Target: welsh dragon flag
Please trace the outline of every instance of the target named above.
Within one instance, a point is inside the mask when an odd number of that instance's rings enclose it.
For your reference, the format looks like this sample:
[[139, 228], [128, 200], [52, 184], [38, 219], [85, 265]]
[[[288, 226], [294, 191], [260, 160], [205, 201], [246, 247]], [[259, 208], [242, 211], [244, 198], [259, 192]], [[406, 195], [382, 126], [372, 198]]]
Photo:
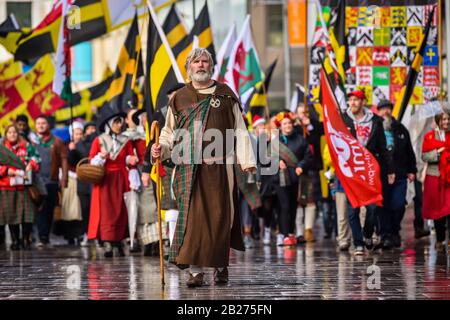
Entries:
[[231, 86], [230, 84], [226, 82], [225, 75], [227, 71], [228, 65], [230, 58], [230, 56], [237, 39], [236, 25], [234, 23], [230, 29], [218, 53], [217, 58], [217, 63], [213, 77], [215, 80], [229, 84]]
[[244, 25], [232, 50], [230, 55], [229, 66], [225, 76], [225, 81], [240, 98], [243, 105], [245, 105], [252, 92], [253, 87], [263, 79], [261, 68], [254, 43], [253, 45], [252, 34], [250, 24], [250, 15], [247, 15]]
[[61, 23], [59, 35], [58, 45], [56, 55], [56, 61], [55, 65], [56, 69], [53, 84], [53, 91], [57, 94], [64, 100], [70, 103], [72, 99], [71, 80], [70, 81], [71, 73], [71, 56], [69, 38], [69, 29], [67, 25], [68, 14], [68, 10], [70, 5], [71, 0], [61, 0], [62, 10], [61, 16], [63, 20], [63, 23]]

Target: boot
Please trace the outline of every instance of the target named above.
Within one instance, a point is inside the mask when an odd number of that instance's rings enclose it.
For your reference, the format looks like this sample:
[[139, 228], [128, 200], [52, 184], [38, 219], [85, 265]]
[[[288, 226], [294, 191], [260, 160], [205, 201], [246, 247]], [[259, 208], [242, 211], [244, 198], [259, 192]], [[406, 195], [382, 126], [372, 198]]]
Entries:
[[150, 244], [146, 244], [144, 247], [144, 256], [152, 256], [152, 253], [153, 245], [151, 242]]
[[0, 247], [3, 247], [5, 244], [5, 227], [6, 226], [2, 225], [0, 227]]
[[160, 252], [159, 247], [159, 241], [155, 242], [153, 244], [153, 256], [158, 257]]
[[186, 281], [187, 286], [191, 288], [196, 287], [200, 287], [203, 285], [204, 281], [204, 273], [199, 273], [194, 276], [191, 272], [190, 275], [190, 276], [187, 282]]
[[104, 257], [109, 258], [113, 257], [113, 248], [111, 242], [104, 241], [106, 242], [102, 243], [104, 244]]
[[217, 284], [224, 284], [228, 282], [228, 271], [227, 267], [224, 267], [222, 271], [218, 271], [220, 270], [217, 268], [215, 268], [214, 275], [214, 282]]
[[20, 250], [20, 229], [19, 225], [9, 225], [9, 228], [11, 236], [12, 243], [11, 244], [10, 249], [14, 251], [19, 250]]
[[313, 231], [312, 229], [306, 229], [305, 232], [304, 239], [308, 242], [314, 242], [315, 240], [314, 236]]
[[123, 244], [120, 242], [116, 242], [115, 246], [117, 247], [118, 251], [119, 258], [120, 257], [124, 257], [125, 255], [125, 253], [123, 249]]
[[426, 237], [430, 235], [430, 231], [429, 230], [425, 230], [422, 226], [422, 228], [416, 228], [415, 231], [415, 239], [419, 239], [423, 237]]
[[22, 226], [23, 242], [23, 246], [24, 250], [31, 250], [32, 239], [31, 235], [32, 229], [32, 224], [30, 223], [23, 223]]
[[133, 244], [133, 246], [130, 246], [129, 251], [131, 253], [140, 253], [141, 251], [141, 247], [138, 241], [136, 239]]

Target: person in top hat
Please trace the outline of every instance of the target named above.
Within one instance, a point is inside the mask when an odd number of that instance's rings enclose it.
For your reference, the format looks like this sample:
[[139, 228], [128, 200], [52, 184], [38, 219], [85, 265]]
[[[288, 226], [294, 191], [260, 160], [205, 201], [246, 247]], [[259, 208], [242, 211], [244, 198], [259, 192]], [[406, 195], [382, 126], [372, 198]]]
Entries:
[[[161, 200], [161, 206], [162, 210], [166, 210], [165, 219], [168, 225], [168, 231], [169, 243], [172, 243], [176, 228], [176, 224], [179, 212], [177, 208], [177, 204], [171, 196], [170, 188], [174, 166], [170, 158], [161, 162], [165, 171], [166, 175], [161, 178], [163, 188], [163, 192]], [[142, 175], [141, 175], [144, 187], [151, 187], [152, 184], [150, 180], [150, 173], [152, 169], [151, 158], [151, 143], [149, 143], [147, 147], [142, 170]], [[159, 240], [155, 242], [153, 241], [144, 248], [144, 256], [159, 256]], [[177, 91], [185, 87], [185, 83], [177, 83], [169, 88], [166, 94], [169, 101]], [[167, 115], [168, 107], [164, 107], [153, 119], [159, 121], [160, 126], [162, 125], [161, 121], [163, 121]], [[151, 224], [148, 229], [152, 229], [155, 230], [156, 224]]]
[[[155, 255], [154, 247], [159, 246], [159, 236], [157, 222], [157, 209], [154, 189], [152, 183], [135, 190], [139, 195], [137, 223], [136, 233], [137, 237], [130, 248], [130, 252], [136, 253], [141, 251], [141, 243], [144, 247], [144, 256], [150, 256]], [[129, 138], [132, 143], [134, 152], [139, 158], [138, 167], [139, 175], [138, 179], [140, 184], [140, 174], [142, 171], [146, 149], [146, 139], [144, 125], [146, 121], [145, 109], [139, 109], [133, 108], [128, 111], [126, 121], [127, 129], [123, 134]]]
[[381, 100], [377, 106], [378, 113], [383, 119], [383, 126], [386, 138], [387, 148], [391, 154], [395, 175], [395, 183], [386, 186], [383, 190], [383, 208], [380, 215], [380, 227], [381, 238], [390, 245], [399, 248], [401, 245], [401, 239], [400, 234], [401, 224], [405, 211], [407, 185], [408, 181], [413, 183], [417, 172], [416, 159], [409, 133], [405, 126], [394, 118], [392, 114], [393, 108], [392, 102], [388, 100]]
[[88, 239], [97, 239], [104, 242], [105, 253], [105, 257], [113, 257], [113, 247], [118, 247], [120, 257], [124, 255], [121, 241], [128, 236], [128, 214], [124, 199], [123, 194], [136, 186], [131, 185], [128, 178], [129, 174], [127, 168], [135, 168], [139, 160], [133, 153], [132, 142], [122, 134], [124, 122], [126, 114], [113, 109], [106, 105], [100, 111], [99, 127], [100, 135], [94, 139], [89, 155], [91, 165], [103, 166], [105, 170], [105, 174], [102, 183], [93, 186], [91, 202], [89, 226], [88, 229]]

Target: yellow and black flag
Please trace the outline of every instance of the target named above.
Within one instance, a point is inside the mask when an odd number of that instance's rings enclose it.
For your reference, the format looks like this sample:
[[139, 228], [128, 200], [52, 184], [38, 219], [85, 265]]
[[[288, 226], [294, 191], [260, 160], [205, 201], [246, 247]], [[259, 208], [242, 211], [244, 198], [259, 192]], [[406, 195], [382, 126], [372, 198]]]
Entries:
[[414, 89], [416, 81], [420, 72], [421, 67], [423, 62], [423, 58], [428, 36], [436, 7], [433, 7], [428, 16], [426, 27], [421, 40], [418, 44], [415, 50], [415, 54], [414, 59], [410, 67], [405, 84], [402, 88], [400, 95], [401, 98], [396, 100], [393, 111], [393, 115], [400, 121], [401, 121]]
[[179, 12], [173, 3], [169, 12], [162, 26], [162, 28], [167, 37], [168, 42], [171, 48], [172, 48], [185, 38], [187, 37], [188, 33], [185, 25], [184, 24]]
[[244, 107], [246, 112], [251, 112], [252, 116], [256, 114], [262, 117], [269, 116], [268, 108], [267, 99], [267, 94], [273, 72], [277, 63], [277, 59], [269, 66], [264, 74], [264, 80], [257, 83], [254, 88]]
[[173, 52], [176, 59], [178, 65], [182, 73], [183, 76], [186, 80], [187, 73], [185, 67], [185, 63], [187, 57], [194, 47], [195, 37], [198, 41], [198, 47], [205, 48], [210, 52], [213, 58], [214, 63], [216, 63], [215, 52], [213, 41], [213, 37], [208, 10], [207, 1], [199, 14], [191, 31], [187, 37], [186, 37], [176, 45], [173, 48]]
[[[72, 0], [72, 6], [69, 10], [68, 22], [70, 31], [70, 44], [73, 45], [96, 38], [131, 23], [136, 9], [140, 18], [146, 14], [146, 0], [129, 0], [125, 1], [111, 0]], [[16, 60], [26, 61], [40, 57], [45, 54], [54, 52], [57, 47], [62, 12], [61, 1], [56, 1], [51, 10], [38, 26], [22, 36], [13, 48], [7, 49], [14, 55]], [[157, 10], [166, 6], [175, 0], [151, 0], [155, 5]]]
[[136, 13], [128, 34], [124, 44], [121, 49], [116, 69], [112, 77], [112, 81], [108, 93], [108, 102], [113, 110], [119, 110], [124, 111], [129, 108], [128, 103], [132, 100], [137, 78], [143, 75], [141, 48], [141, 42], [139, 34], [138, 21], [138, 17]]
[[147, 113], [147, 118], [150, 125], [153, 120], [158, 120], [161, 127], [163, 126], [168, 102], [167, 91], [177, 84], [185, 82], [177, 65], [173, 54], [166, 37], [159, 23], [153, 8], [149, 6], [150, 13], [149, 18], [147, 48], [146, 71], [144, 86], [144, 106]]
[[21, 28], [18, 23], [13, 14], [10, 14], [4, 22], [0, 24], [0, 44], [4, 46], [9, 52], [13, 52], [17, 47], [17, 43], [20, 38], [29, 31], [29, 28]]
[[329, 30], [330, 42], [335, 55], [335, 58], [338, 74], [342, 85], [345, 85], [346, 81], [346, 72], [350, 67], [348, 47], [347, 39], [345, 31], [346, 11], [346, 7], [345, 0], [340, 0], [337, 8], [332, 18], [331, 24], [332, 24]]
[[[51, 10], [43, 20], [28, 34], [23, 36], [17, 44], [17, 47], [10, 52], [14, 54], [16, 60], [20, 60], [25, 61], [37, 58], [47, 53], [55, 52], [58, 42], [61, 19], [62, 6], [60, 0], [54, 4]], [[70, 28], [70, 41], [72, 45], [95, 38], [108, 32], [106, 22], [103, 5], [101, 0], [79, 0], [72, 3], [79, 9], [69, 11], [69, 23], [73, 22], [77, 24], [75, 28]], [[74, 18], [70, 18], [71, 14]]]

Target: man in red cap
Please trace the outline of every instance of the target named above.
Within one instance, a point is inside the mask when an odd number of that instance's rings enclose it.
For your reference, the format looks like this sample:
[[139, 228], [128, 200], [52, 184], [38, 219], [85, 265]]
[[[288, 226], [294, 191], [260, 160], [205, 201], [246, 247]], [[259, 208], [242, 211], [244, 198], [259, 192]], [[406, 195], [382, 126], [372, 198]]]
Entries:
[[350, 93], [349, 92], [348, 98], [352, 97], [352, 96], [356, 97], [361, 100], [366, 100], [366, 98], [365, 93], [361, 90], [355, 90]]
[[[365, 93], [360, 90], [355, 90], [349, 94], [348, 103], [349, 107], [343, 115], [343, 119], [346, 125], [352, 134], [377, 160], [380, 167], [380, 173], [382, 185], [393, 184], [395, 180], [395, 176], [391, 158], [386, 145], [386, 139], [383, 126], [383, 120], [372, 112], [369, 108], [365, 107], [366, 101]], [[377, 219], [376, 214], [377, 206], [373, 204], [366, 206], [367, 211], [365, 220], [364, 229], [362, 230], [359, 216], [360, 208], [353, 208], [348, 201], [349, 222], [352, 232], [356, 255], [364, 255], [364, 244], [368, 250], [373, 248], [372, 236]]]

